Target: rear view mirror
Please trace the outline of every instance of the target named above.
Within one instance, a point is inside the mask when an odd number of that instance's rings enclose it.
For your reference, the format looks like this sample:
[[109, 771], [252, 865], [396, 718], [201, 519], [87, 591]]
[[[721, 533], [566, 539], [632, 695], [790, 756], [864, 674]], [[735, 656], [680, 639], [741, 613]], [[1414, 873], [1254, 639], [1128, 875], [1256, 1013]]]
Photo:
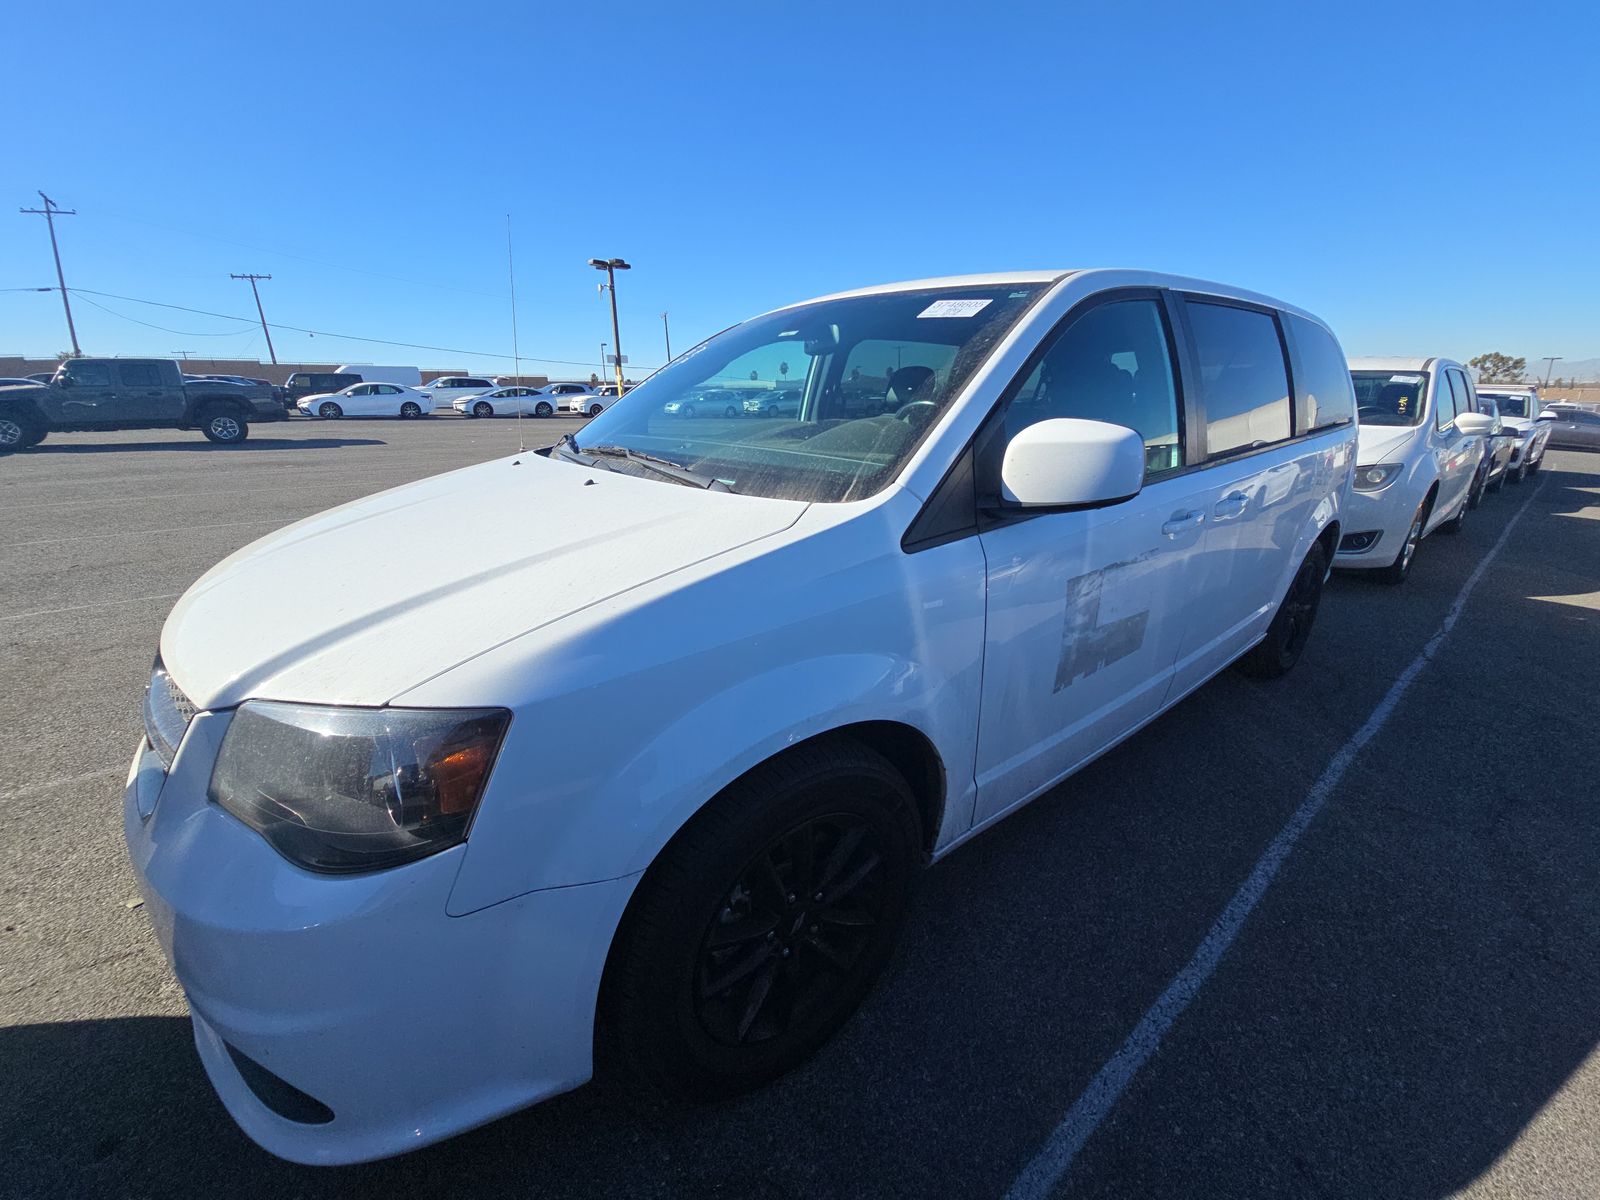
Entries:
[[1140, 434], [1124, 426], [1074, 418], [1056, 418], [1038, 422], [1019, 431], [1007, 445], [1001, 467], [1002, 497], [1007, 503], [1023, 507], [1090, 507], [1115, 503], [1132, 498], [1141, 490], [1145, 472], [1145, 446]]
[[1489, 417], [1480, 413], [1467, 412], [1457, 414], [1455, 421], [1458, 431], [1466, 435], [1485, 435], [1492, 432], [1494, 421]]

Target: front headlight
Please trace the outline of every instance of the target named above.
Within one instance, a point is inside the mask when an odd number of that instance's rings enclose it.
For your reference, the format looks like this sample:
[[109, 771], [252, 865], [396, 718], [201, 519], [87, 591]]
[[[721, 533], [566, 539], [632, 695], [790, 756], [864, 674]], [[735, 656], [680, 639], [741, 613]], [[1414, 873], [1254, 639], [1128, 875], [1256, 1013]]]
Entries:
[[1356, 467], [1354, 485], [1357, 490], [1371, 491], [1380, 489], [1394, 480], [1400, 472], [1402, 463], [1391, 463]]
[[240, 707], [226, 731], [208, 788], [209, 799], [254, 829], [290, 861], [313, 871], [339, 873], [379, 870], [423, 857], [464, 841], [511, 716], [505, 709], [441, 710], [339, 708], [251, 700]]

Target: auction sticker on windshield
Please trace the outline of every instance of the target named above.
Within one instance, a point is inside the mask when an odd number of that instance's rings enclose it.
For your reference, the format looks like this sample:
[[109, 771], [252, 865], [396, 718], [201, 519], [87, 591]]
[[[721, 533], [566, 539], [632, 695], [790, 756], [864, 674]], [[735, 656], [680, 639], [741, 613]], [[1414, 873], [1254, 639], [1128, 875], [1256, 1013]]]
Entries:
[[934, 302], [918, 314], [919, 318], [967, 317], [975, 315], [992, 302], [988, 299], [945, 299]]

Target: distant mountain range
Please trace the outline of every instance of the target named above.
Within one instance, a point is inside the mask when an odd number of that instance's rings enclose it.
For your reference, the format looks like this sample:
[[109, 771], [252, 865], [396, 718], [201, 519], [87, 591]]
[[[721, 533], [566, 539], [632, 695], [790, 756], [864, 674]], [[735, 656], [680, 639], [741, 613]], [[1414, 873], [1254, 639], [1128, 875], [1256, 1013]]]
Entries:
[[1530, 380], [1542, 383], [1545, 377], [1545, 372], [1549, 368], [1551, 380], [1560, 379], [1587, 382], [1600, 381], [1600, 358], [1592, 358], [1576, 360], [1559, 360], [1551, 366], [1543, 361], [1530, 358], [1527, 364], [1527, 375]]

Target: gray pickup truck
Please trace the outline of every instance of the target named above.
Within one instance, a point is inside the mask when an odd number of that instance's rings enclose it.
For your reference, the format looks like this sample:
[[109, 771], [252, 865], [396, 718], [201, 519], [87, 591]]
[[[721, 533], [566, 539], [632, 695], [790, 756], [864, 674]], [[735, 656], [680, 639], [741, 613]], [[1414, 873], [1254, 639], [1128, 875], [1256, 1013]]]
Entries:
[[170, 428], [197, 430], [215, 444], [236, 444], [246, 439], [251, 422], [284, 420], [286, 415], [269, 385], [237, 384], [210, 380], [186, 381], [176, 360], [121, 358], [77, 358], [64, 361], [48, 384], [0, 386], [0, 455], [36, 445], [52, 432]]

